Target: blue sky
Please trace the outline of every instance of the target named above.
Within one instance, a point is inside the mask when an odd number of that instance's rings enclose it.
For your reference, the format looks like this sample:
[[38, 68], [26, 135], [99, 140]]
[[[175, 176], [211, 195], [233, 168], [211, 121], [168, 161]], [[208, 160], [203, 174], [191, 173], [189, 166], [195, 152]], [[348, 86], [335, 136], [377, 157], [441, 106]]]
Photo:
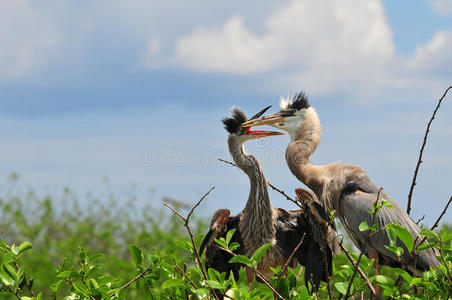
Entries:
[[[207, 215], [216, 208], [229, 207], [236, 213], [243, 207], [248, 196], [248, 180], [241, 171], [216, 161], [217, 157], [229, 159], [226, 144], [227, 135], [220, 121], [233, 105], [241, 106], [249, 116], [269, 104], [277, 108], [279, 98], [304, 90], [319, 113], [323, 128], [323, 140], [312, 159], [313, 163], [324, 164], [336, 161], [361, 165], [378, 185], [383, 186], [402, 206], [406, 206], [407, 196], [425, 126], [438, 99], [452, 82], [452, 4], [449, 0], [405, 1], [317, 1], [311, 0], [228, 2], [194, 0], [186, 7], [175, 1], [50, 1], [0, 0], [0, 140], [0, 172], [4, 179], [12, 172], [20, 173], [23, 182], [55, 189], [67, 185], [81, 191], [98, 191], [105, 188], [104, 175], [120, 194], [136, 184], [141, 202], [154, 201], [156, 206], [161, 197], [169, 196], [191, 204], [213, 185], [216, 189], [200, 210], [200, 214]], [[425, 223], [432, 224], [451, 195], [452, 160], [450, 156], [452, 145], [452, 108], [449, 95], [433, 125], [414, 196], [413, 219], [426, 214]], [[271, 182], [290, 192], [300, 184], [290, 173], [284, 161], [284, 151], [289, 137], [282, 136], [246, 144], [248, 151], [263, 160], [264, 171]], [[273, 205], [289, 208], [294, 206], [271, 191]], [[450, 222], [452, 217], [450, 213], [444, 218]]]

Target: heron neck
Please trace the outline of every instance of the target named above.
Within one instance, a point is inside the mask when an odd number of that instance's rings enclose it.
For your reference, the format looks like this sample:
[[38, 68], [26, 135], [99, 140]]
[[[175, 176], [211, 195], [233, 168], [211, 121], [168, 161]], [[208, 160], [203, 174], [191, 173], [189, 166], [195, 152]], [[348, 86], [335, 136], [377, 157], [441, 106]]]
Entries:
[[291, 171], [297, 178], [314, 191], [315, 194], [320, 198], [322, 191], [322, 186], [320, 178], [321, 174], [321, 167], [312, 165], [309, 159], [312, 153], [314, 152], [321, 140], [321, 125], [317, 114], [313, 108], [310, 108], [306, 113], [305, 119], [299, 127], [296, 133], [292, 135], [292, 140], [289, 144], [286, 150], [286, 161]]
[[264, 243], [271, 242], [271, 239], [274, 235], [274, 223], [275, 219], [272, 206], [269, 198], [266, 179], [264, 175], [260, 161], [252, 155], [248, 155], [245, 151], [244, 145], [238, 141], [238, 138], [231, 136], [228, 141], [229, 149], [235, 163], [248, 175], [250, 182], [250, 190], [248, 200], [245, 207], [242, 212], [242, 219], [240, 227], [242, 237], [247, 245], [247, 249], [253, 252]]

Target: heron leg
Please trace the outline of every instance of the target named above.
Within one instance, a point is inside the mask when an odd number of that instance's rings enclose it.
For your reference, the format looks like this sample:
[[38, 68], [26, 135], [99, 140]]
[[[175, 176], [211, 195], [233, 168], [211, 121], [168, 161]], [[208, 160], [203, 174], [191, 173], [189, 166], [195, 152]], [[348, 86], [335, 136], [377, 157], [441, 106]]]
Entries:
[[[369, 254], [369, 258], [372, 259], [374, 259], [373, 266], [374, 270], [374, 274], [375, 276], [378, 275], [379, 271], [379, 256], [377, 251], [375, 250], [371, 250]], [[376, 285], [374, 286], [376, 295], [375, 297], [377, 300], [381, 300], [382, 299], [380, 286]]]

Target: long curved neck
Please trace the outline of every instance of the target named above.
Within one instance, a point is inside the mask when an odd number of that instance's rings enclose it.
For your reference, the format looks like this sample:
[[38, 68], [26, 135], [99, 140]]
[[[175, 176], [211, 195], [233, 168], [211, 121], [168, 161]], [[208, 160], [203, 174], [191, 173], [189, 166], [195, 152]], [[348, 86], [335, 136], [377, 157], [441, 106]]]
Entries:
[[248, 247], [252, 248], [261, 246], [263, 242], [270, 242], [268, 239], [274, 235], [274, 223], [273, 208], [270, 202], [267, 186], [267, 182], [265, 177], [259, 160], [251, 155], [247, 155], [245, 151], [244, 146], [235, 135], [230, 135], [228, 142], [229, 149], [234, 161], [248, 176], [250, 180], [250, 190], [248, 200], [245, 207], [242, 212], [241, 231], [242, 236]]
[[304, 120], [293, 134], [291, 134], [291, 141], [286, 150], [286, 161], [292, 173], [301, 181], [314, 191], [320, 200], [322, 194], [323, 182], [321, 178], [321, 166], [315, 166], [310, 163], [309, 159], [310, 155], [314, 152], [321, 140], [321, 127], [319, 118], [314, 108], [311, 107], [307, 109]]

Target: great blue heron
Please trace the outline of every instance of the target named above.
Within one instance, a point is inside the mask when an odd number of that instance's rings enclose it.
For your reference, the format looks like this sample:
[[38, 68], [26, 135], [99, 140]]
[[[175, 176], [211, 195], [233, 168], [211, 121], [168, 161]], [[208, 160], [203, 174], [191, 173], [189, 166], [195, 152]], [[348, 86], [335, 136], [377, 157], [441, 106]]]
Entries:
[[412, 272], [417, 274], [439, 264], [433, 249], [424, 250], [411, 256], [404, 244], [398, 241], [396, 245], [404, 249], [400, 262], [394, 253], [385, 247], [391, 243], [385, 231], [379, 231], [369, 239], [368, 232], [359, 231], [359, 226], [364, 220], [371, 226], [373, 219], [370, 213], [379, 193], [379, 200], [383, 198], [392, 204], [392, 209], [383, 206], [376, 216], [375, 223], [380, 227], [393, 223], [402, 225], [409, 231], [418, 244], [422, 240], [419, 236], [420, 228], [402, 208], [385, 192], [380, 190], [378, 186], [373, 183], [361, 167], [338, 162], [326, 165], [313, 165], [309, 160], [310, 155], [314, 152], [321, 139], [321, 127], [318, 115], [314, 108], [310, 105], [304, 93], [299, 93], [292, 99], [281, 99], [279, 112], [244, 122], [243, 126], [255, 126], [267, 124], [285, 131], [289, 133], [291, 140], [286, 150], [286, 161], [291, 171], [297, 178], [314, 191], [324, 206], [330, 210], [335, 210], [348, 234], [356, 246], [364, 251], [367, 256], [375, 259], [375, 267], [380, 263], [392, 266], [399, 266], [404, 265]]
[[[251, 257], [258, 248], [267, 243], [273, 244], [263, 257], [257, 268], [268, 280], [273, 274], [270, 268], [284, 265], [301, 240], [303, 241], [288, 265], [295, 267], [296, 263], [295, 259], [306, 268], [305, 273], [305, 282], [310, 281], [316, 291], [321, 280], [326, 280], [331, 273], [333, 247], [327, 241], [326, 231], [328, 227], [323, 224], [317, 223], [317, 219], [325, 217], [321, 215], [315, 217], [308, 215], [317, 212], [306, 209], [291, 210], [287, 211], [280, 208], [275, 208], [271, 205], [267, 187], [267, 183], [259, 160], [253, 156], [246, 153], [244, 147], [244, 141], [272, 135], [278, 135], [283, 133], [267, 131], [253, 131], [240, 125], [248, 119], [239, 108], [233, 108], [232, 117], [223, 119], [224, 126], [229, 133], [228, 142], [229, 150], [236, 165], [246, 173], [250, 180], [250, 188], [249, 197], [244, 209], [237, 216], [229, 216], [229, 210], [217, 210], [212, 219], [210, 229], [202, 243], [201, 250], [211, 248], [206, 255], [207, 266], [222, 271], [233, 271], [235, 278], [238, 272], [236, 266], [228, 266], [224, 264], [232, 256], [220, 249], [213, 242], [213, 237], [224, 236], [226, 231], [235, 227], [236, 231], [232, 241], [238, 241], [241, 246], [236, 253]], [[252, 274], [247, 270], [248, 280], [252, 279]], [[267, 108], [257, 115], [260, 116]]]

